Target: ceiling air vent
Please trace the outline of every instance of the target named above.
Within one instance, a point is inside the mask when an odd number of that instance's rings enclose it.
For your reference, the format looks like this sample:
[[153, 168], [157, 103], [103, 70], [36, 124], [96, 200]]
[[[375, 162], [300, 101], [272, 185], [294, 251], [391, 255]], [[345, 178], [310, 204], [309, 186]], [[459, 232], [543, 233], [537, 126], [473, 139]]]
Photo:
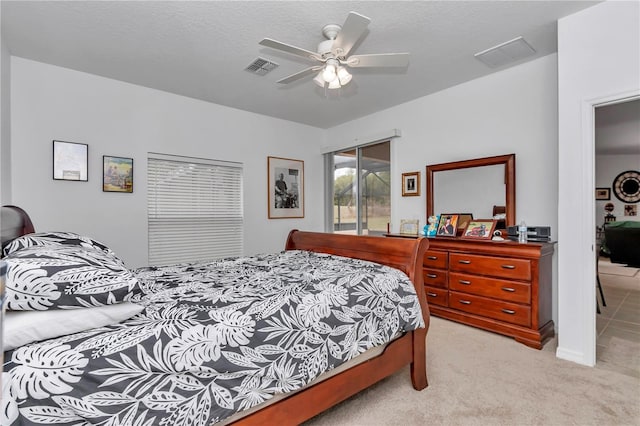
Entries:
[[500, 67], [509, 63], [518, 61], [535, 53], [535, 51], [521, 36], [514, 39], [490, 48], [475, 54], [475, 57], [487, 65], [492, 68]]
[[263, 76], [265, 75], [274, 69], [279, 66], [279, 65], [266, 59], [258, 57], [258, 58], [254, 60], [251, 64], [246, 67], [245, 70], [252, 73]]

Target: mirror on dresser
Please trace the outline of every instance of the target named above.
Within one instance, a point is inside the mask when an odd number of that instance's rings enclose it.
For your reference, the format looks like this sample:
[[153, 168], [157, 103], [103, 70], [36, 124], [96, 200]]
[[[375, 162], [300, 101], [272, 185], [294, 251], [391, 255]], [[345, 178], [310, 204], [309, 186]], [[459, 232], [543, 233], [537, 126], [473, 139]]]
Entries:
[[474, 219], [489, 219], [504, 209], [505, 218], [503, 222], [499, 222], [502, 228], [515, 225], [516, 218], [515, 197], [515, 154], [504, 155], [429, 165], [426, 168], [426, 181], [427, 185], [426, 204], [427, 216], [444, 213], [472, 213]]

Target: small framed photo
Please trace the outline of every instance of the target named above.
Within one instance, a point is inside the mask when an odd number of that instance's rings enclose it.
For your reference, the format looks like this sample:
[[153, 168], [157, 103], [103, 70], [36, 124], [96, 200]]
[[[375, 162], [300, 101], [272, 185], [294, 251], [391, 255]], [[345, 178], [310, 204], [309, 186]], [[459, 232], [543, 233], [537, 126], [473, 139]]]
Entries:
[[456, 226], [458, 231], [458, 235], [461, 235], [464, 230], [468, 224], [473, 218], [473, 214], [471, 213], [442, 213], [441, 216], [443, 215], [448, 216], [454, 216], [454, 215], [458, 217], [457, 224]]
[[611, 192], [610, 188], [596, 188], [595, 191], [595, 199], [598, 200], [610, 200], [611, 198]]
[[456, 235], [458, 219], [458, 215], [454, 214], [441, 214], [436, 235], [436, 236], [440, 236], [455, 237]]
[[482, 239], [491, 239], [496, 225], [497, 221], [492, 219], [479, 219], [470, 221], [465, 229], [463, 234], [463, 238]]
[[131, 158], [108, 156], [104, 155], [103, 158], [103, 192], [116, 192], [133, 193], [133, 159]]
[[270, 156], [268, 160], [268, 219], [293, 218], [304, 218], [304, 161]]
[[53, 180], [80, 181], [88, 182], [88, 144], [53, 140]]
[[402, 196], [420, 196], [420, 172], [412, 172], [410, 173], [402, 173]]
[[413, 235], [417, 236], [419, 232], [419, 220], [407, 220], [403, 219], [400, 223], [400, 228], [399, 233], [402, 234]]
[[637, 205], [635, 204], [626, 204], [624, 207], [624, 216], [637, 216]]

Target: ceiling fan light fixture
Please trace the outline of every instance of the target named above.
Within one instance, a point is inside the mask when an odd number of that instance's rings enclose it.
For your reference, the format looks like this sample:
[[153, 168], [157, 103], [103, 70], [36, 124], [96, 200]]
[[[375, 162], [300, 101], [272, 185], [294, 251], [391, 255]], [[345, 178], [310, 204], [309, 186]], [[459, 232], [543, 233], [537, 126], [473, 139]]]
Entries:
[[337, 89], [341, 88], [341, 84], [338, 78], [335, 78], [334, 80], [329, 83], [328, 88], [331, 89]]
[[323, 74], [324, 70], [320, 70], [316, 76], [315, 78], [314, 76], [313, 82], [317, 85], [323, 88], [325, 87], [325, 81], [323, 78]]
[[341, 85], [344, 86], [348, 84], [352, 79], [352, 76], [343, 65], [338, 68], [337, 75], [338, 79]]
[[331, 61], [336, 61], [334, 60], [328, 60], [323, 71], [322, 75], [325, 82], [329, 83], [335, 80], [337, 75], [336, 73], [337, 69], [336, 65]]
[[276, 81], [281, 84], [288, 84], [316, 73], [313, 82], [324, 89], [338, 89], [350, 83], [352, 76], [347, 69], [348, 67], [361, 68], [374, 68], [378, 67], [391, 68], [406, 68], [409, 63], [409, 53], [385, 53], [356, 55], [350, 56], [352, 50], [368, 32], [367, 28], [371, 20], [367, 17], [355, 12], [349, 12], [344, 25], [330, 24], [323, 27], [323, 34], [326, 39], [319, 44], [316, 52], [268, 38], [264, 38], [259, 44], [271, 48], [317, 62], [312, 66]]

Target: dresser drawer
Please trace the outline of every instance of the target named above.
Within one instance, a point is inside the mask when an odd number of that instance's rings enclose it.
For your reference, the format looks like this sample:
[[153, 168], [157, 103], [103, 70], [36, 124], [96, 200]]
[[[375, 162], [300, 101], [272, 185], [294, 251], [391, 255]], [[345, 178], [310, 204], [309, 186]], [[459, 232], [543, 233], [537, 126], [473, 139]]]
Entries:
[[448, 265], [448, 252], [444, 251], [431, 250], [427, 250], [424, 256], [423, 261], [423, 266], [426, 268], [447, 269]]
[[450, 270], [455, 271], [494, 276], [497, 277], [524, 280], [531, 280], [531, 264], [529, 260], [486, 256], [455, 253], [450, 253]]
[[447, 278], [448, 272], [443, 270], [423, 269], [423, 277], [424, 285], [436, 287], [447, 288]]
[[506, 302], [499, 301], [494, 299], [451, 291], [449, 293], [449, 307], [458, 310], [486, 317], [527, 327], [531, 327], [531, 310], [529, 306]]
[[448, 291], [440, 288], [425, 286], [426, 295], [428, 304], [437, 305], [447, 307], [448, 305]]
[[499, 299], [512, 302], [527, 304], [531, 304], [531, 287], [529, 283], [510, 281], [486, 277], [455, 272], [449, 273], [449, 289], [462, 292]]

